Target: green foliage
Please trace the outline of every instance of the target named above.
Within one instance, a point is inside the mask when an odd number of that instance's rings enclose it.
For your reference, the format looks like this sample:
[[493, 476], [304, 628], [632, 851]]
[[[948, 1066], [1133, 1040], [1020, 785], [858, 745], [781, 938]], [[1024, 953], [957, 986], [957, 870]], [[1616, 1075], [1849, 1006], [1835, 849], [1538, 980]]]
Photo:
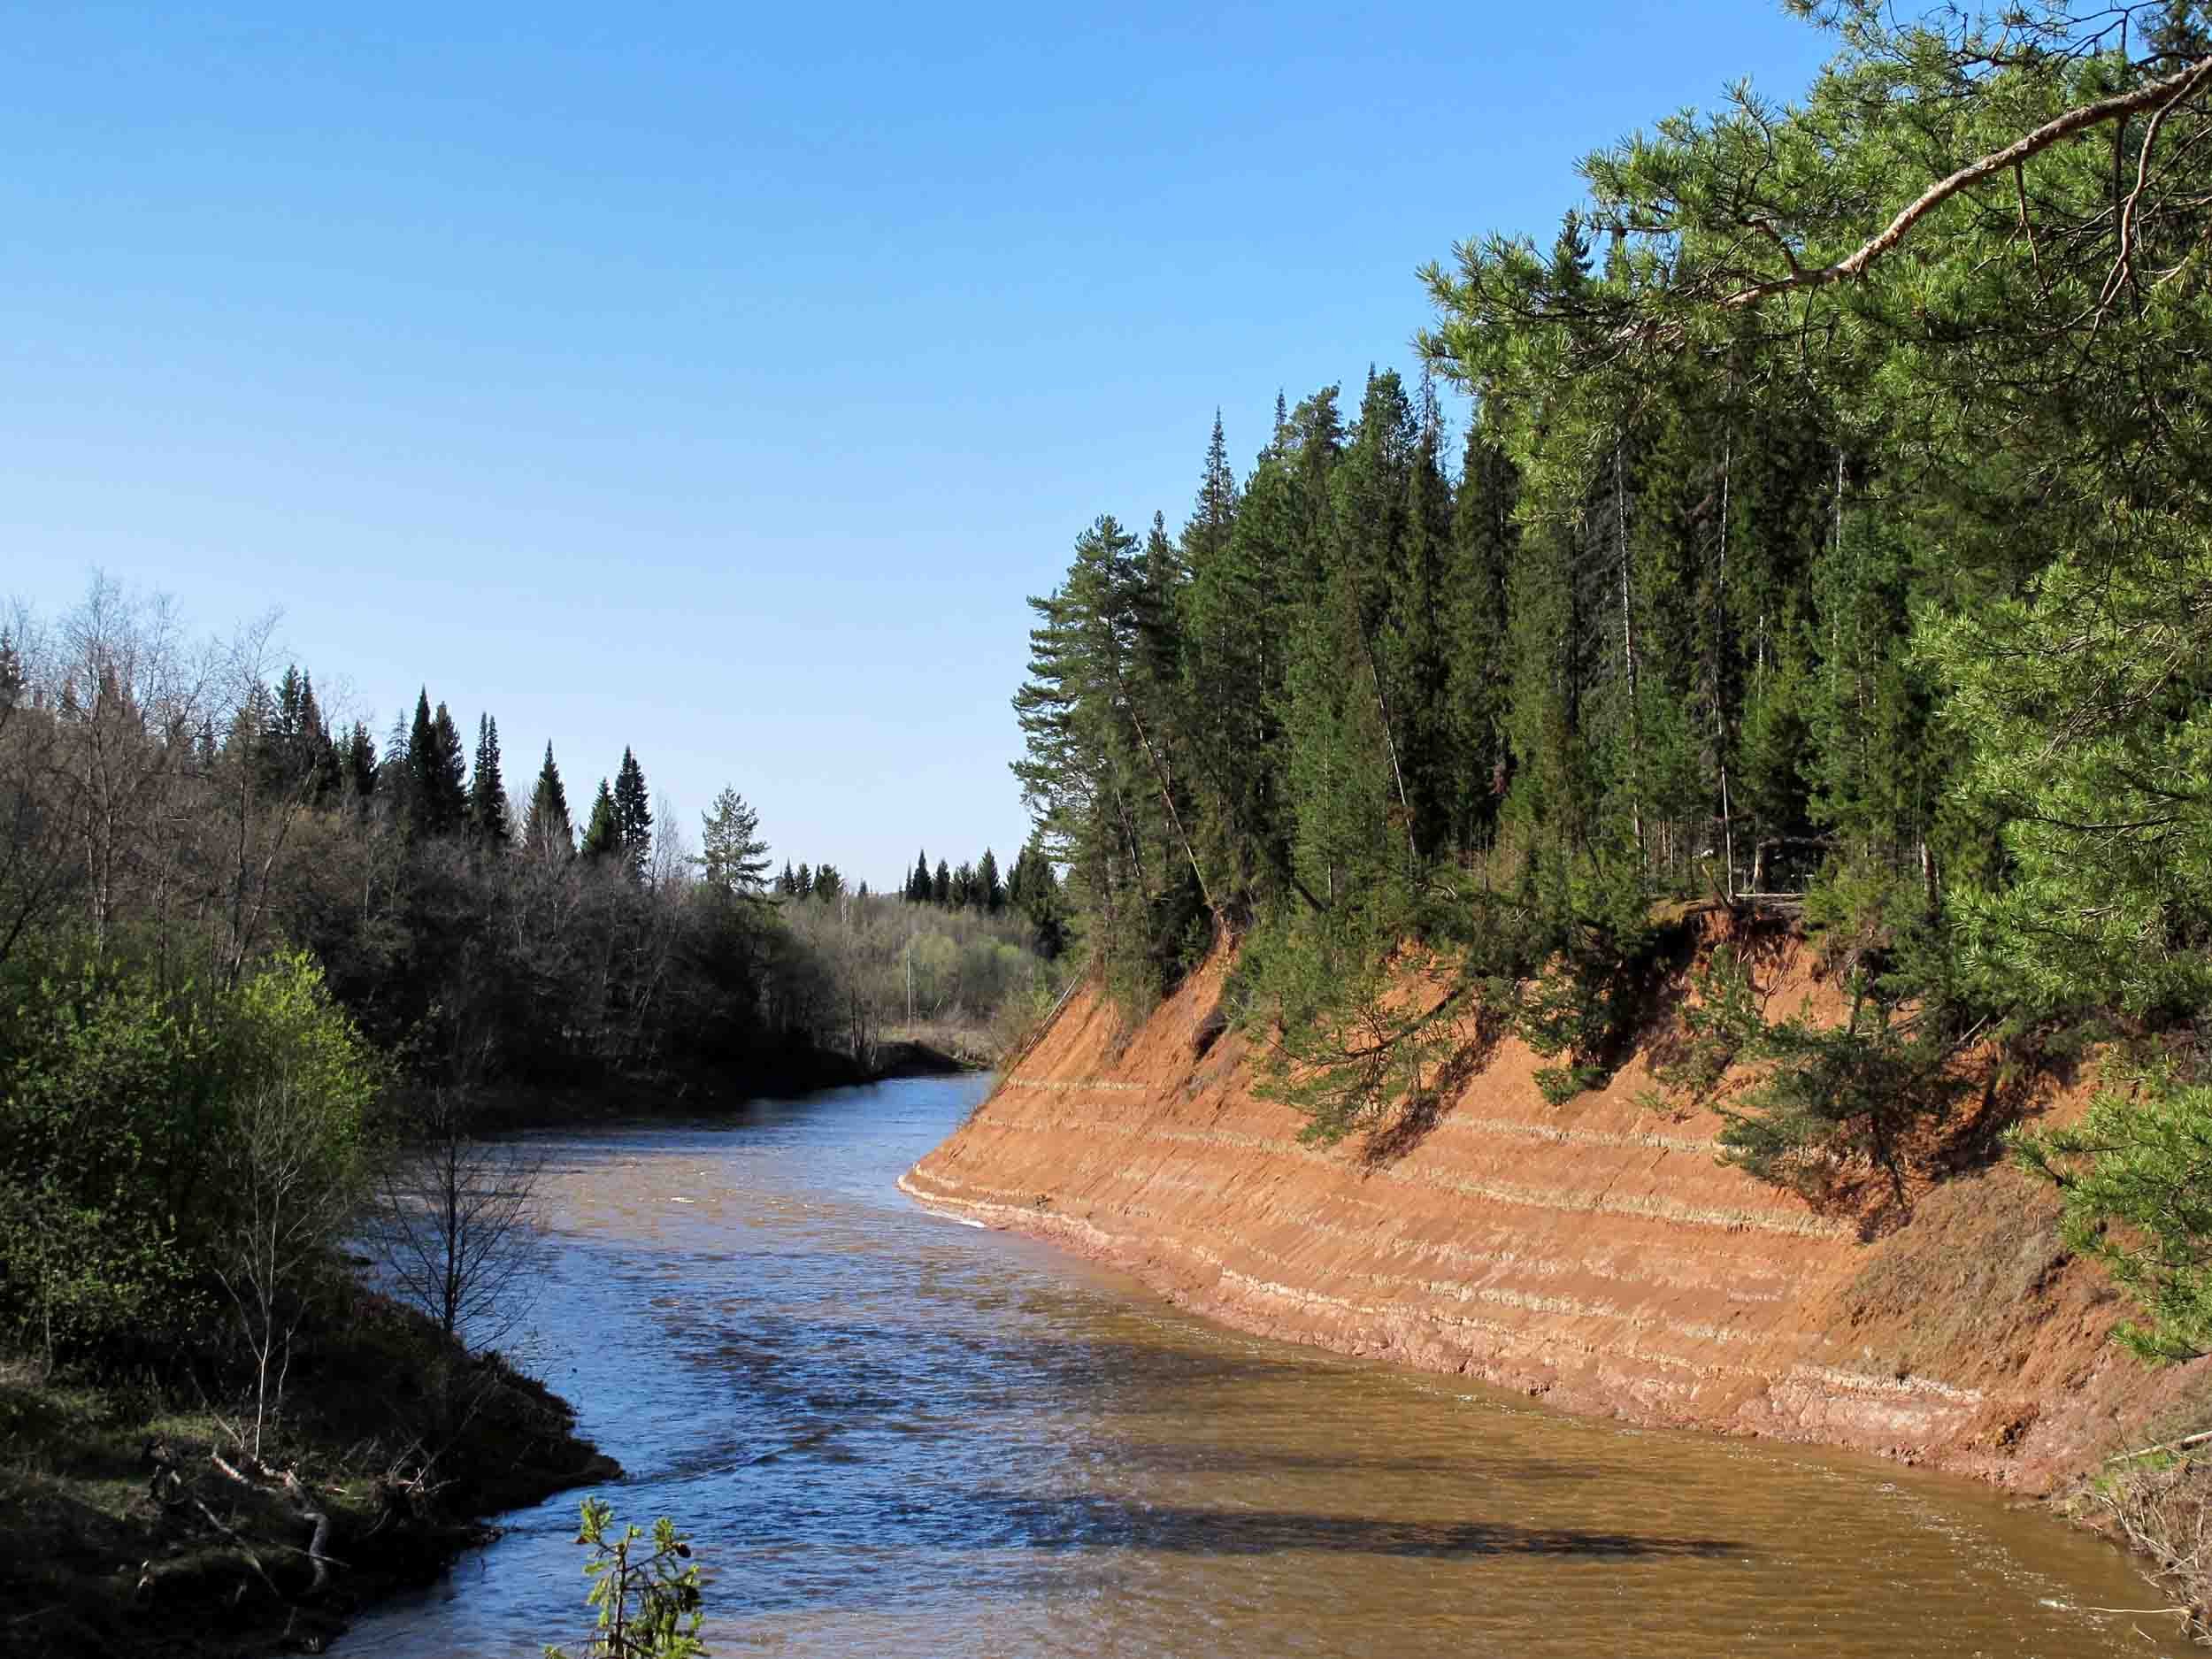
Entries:
[[643, 880], [651, 853], [653, 818], [647, 784], [641, 768], [631, 749], [626, 746], [612, 792], [613, 819], [624, 868], [633, 880]]
[[534, 784], [524, 822], [523, 844], [526, 850], [537, 857], [565, 859], [575, 852], [574, 832], [563, 781], [549, 741], [541, 770]]
[[[612, 1508], [599, 1499], [586, 1499], [581, 1505], [581, 1525], [577, 1541], [593, 1552], [583, 1571], [592, 1581], [586, 1605], [596, 1610], [596, 1632], [585, 1654], [605, 1659], [703, 1659], [707, 1651], [698, 1636], [703, 1622], [699, 1572], [687, 1535], [678, 1533], [670, 1517], [657, 1518], [649, 1537], [634, 1524], [614, 1532]], [[548, 1659], [567, 1659], [563, 1649], [549, 1644], [543, 1650]]]
[[1670, 1088], [1685, 1091], [1701, 1101], [1710, 1099], [1729, 1069], [1764, 1035], [1764, 1023], [1747, 968], [1736, 949], [1723, 945], [1713, 949], [1692, 974], [1689, 996], [1680, 1010], [1685, 1040], [1680, 1052], [1654, 1067], [1654, 1077]]
[[603, 864], [621, 859], [623, 852], [622, 827], [615, 800], [607, 780], [603, 778], [579, 849], [580, 856], [589, 863]]
[[1580, 1093], [1602, 1086], [1617, 1066], [1640, 1010], [1642, 989], [1636, 960], [1624, 960], [1607, 964], [1594, 959], [1557, 961], [1525, 987], [1515, 1010], [1514, 1031], [1537, 1055], [1563, 1063], [1538, 1069], [1533, 1075], [1540, 1093], [1548, 1104], [1559, 1106]]
[[342, 1180], [356, 1157], [385, 1069], [329, 996], [319, 972], [303, 956], [272, 957], [234, 987], [207, 994], [195, 986], [166, 987], [141, 968], [63, 964], [15, 978], [0, 1051], [0, 1202], [12, 1223], [0, 1232], [0, 1279], [19, 1340], [33, 1340], [48, 1354], [81, 1353], [120, 1346], [154, 1348], [200, 1340], [211, 1288], [245, 1225], [253, 1194], [242, 1186], [235, 1156], [262, 1103], [280, 1092], [298, 1130], [292, 1151], [318, 1178]]
[[480, 727], [467, 801], [467, 824], [472, 833], [488, 845], [503, 846], [510, 839], [509, 803], [502, 772], [501, 755], [496, 721], [488, 713], [480, 717]]
[[1828, 1196], [1855, 1160], [1886, 1176], [1898, 1200], [1903, 1198], [1907, 1156], [1914, 1132], [1945, 1123], [1968, 1085], [1952, 1065], [1953, 1048], [1934, 1020], [1898, 1017], [1893, 1006], [1860, 990], [1845, 1026], [1826, 1029], [1800, 1017], [1769, 1026], [1749, 1045], [1748, 1057], [1768, 1064], [1767, 1074], [1733, 1105], [1722, 1107], [1721, 1159], [1756, 1177], [1820, 1199]]
[[1248, 938], [1225, 997], [1240, 1023], [1266, 1041], [1258, 1093], [1307, 1114], [1302, 1141], [1329, 1145], [1424, 1097], [1434, 1087], [1440, 1068], [1467, 1040], [1463, 1020], [1480, 1008], [1470, 982], [1448, 983], [1440, 992], [1404, 981], [1403, 964], [1382, 941], [1397, 933], [1402, 912], [1387, 906], [1356, 918], [1339, 913], [1317, 923], [1286, 909]]
[[2132, 1351], [2153, 1363], [2176, 1363], [2212, 1352], [2212, 1087], [2176, 1081], [2168, 1067], [2148, 1068], [2134, 1078], [2131, 1090], [2108, 1089], [2099, 1096], [2081, 1121], [2069, 1128], [2018, 1133], [2013, 1144], [2022, 1166], [2055, 1183], [2062, 1197], [2062, 1236], [2069, 1248], [2101, 1263], [2137, 1302], [2148, 1321], [2120, 1325], [2116, 1335]]
[[698, 863], [703, 881], [711, 889], [738, 898], [758, 899], [765, 895], [768, 845], [759, 835], [757, 813], [732, 788], [722, 788], [703, 821], [702, 852]]

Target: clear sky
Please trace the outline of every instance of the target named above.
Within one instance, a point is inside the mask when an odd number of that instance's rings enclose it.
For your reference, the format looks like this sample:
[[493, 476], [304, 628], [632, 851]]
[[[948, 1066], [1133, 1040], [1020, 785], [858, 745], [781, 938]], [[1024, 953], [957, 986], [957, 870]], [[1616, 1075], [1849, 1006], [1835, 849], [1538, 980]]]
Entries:
[[626, 743], [688, 824], [726, 781], [756, 805], [779, 858], [828, 860], [876, 887], [899, 879], [915, 855], [1010, 857], [1027, 829], [1008, 766], [1031, 594], [1050, 588], [1087, 521], [1185, 518], [1217, 404], [1241, 472], [1264, 436], [1272, 400], [1398, 365], [1426, 314], [1415, 268], [1491, 228], [1548, 234], [1576, 194], [1575, 157], [1747, 74], [1770, 96], [1795, 95], [1828, 42], [1762, 0], [1650, 5], [1057, 6], [396, 4], [372, 7], [80, 4], [9, 9], [0, 21], [0, 588], [50, 615], [81, 596], [93, 571], [169, 595], [208, 634], [280, 608], [283, 646], [380, 735], [424, 683], [472, 735], [480, 710], [499, 720], [511, 790], [523, 791], [550, 739], [580, 813]]

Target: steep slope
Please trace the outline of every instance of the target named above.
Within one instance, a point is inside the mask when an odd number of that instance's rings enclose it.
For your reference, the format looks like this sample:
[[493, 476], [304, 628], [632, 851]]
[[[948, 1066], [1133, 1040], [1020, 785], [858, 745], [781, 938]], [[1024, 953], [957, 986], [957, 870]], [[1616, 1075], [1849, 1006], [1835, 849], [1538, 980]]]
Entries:
[[[1209, 1042], [1225, 962], [1217, 957], [1133, 1033], [1089, 992], [1079, 993], [966, 1125], [903, 1178], [902, 1187], [925, 1203], [1058, 1241], [1133, 1271], [1181, 1306], [1256, 1333], [1479, 1378], [1571, 1409], [1633, 1420], [1834, 1443], [1936, 1464], [2036, 1491], [2166, 1422], [2208, 1378], [2207, 1363], [2151, 1373], [2105, 1340], [2124, 1309], [2098, 1274], [2059, 1248], [2053, 1198], [2001, 1162], [1917, 1192], [1907, 1219], [1868, 1242], [1862, 1217], [1824, 1213], [1715, 1162], [1716, 1115], [1656, 1103], [1647, 1055], [1638, 1054], [1604, 1089], [1550, 1107], [1532, 1082], [1537, 1057], [1509, 1039], [1423, 1133], [1317, 1149], [1299, 1144], [1300, 1114], [1256, 1098], [1246, 1040], [1233, 1033]], [[1834, 998], [1793, 953], [1761, 976], [1770, 1016]], [[2064, 1112], [2078, 1102], [2054, 1094], [2035, 1109]]]

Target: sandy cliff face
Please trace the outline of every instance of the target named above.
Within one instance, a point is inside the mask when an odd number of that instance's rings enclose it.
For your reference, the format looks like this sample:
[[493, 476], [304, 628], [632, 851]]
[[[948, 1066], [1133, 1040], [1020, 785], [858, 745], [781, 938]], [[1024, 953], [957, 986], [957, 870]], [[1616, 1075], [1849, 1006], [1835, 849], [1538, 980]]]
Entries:
[[[1532, 1080], [1538, 1059], [1510, 1040], [1449, 1102], [1432, 1130], [1392, 1156], [1354, 1139], [1327, 1150], [1299, 1145], [1300, 1114], [1256, 1099], [1244, 1039], [1205, 1040], [1225, 964], [1214, 961], [1133, 1033], [1082, 992], [966, 1125], [916, 1166], [901, 1185], [923, 1202], [1055, 1240], [1132, 1270], [1180, 1305], [1247, 1330], [1482, 1379], [1578, 1410], [1663, 1424], [1829, 1442], [1938, 1464], [2037, 1492], [2169, 1420], [2212, 1362], [2151, 1373], [2105, 1339], [2124, 1310], [2097, 1273], [2060, 1250], [2052, 1198], [2002, 1164], [1917, 1193], [1908, 1221], [1868, 1243], [1856, 1217], [1827, 1214], [1715, 1163], [1717, 1116], [1654, 1105], [1647, 1060], [1640, 1054], [1606, 1087], [1552, 1108]], [[1803, 964], [1786, 957], [1765, 978], [1770, 1014], [1827, 995]]]

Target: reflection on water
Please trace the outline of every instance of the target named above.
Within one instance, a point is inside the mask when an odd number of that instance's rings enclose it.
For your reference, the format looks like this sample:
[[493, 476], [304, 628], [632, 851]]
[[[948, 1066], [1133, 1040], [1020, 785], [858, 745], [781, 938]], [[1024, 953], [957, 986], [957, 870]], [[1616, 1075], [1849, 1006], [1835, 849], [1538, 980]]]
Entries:
[[[1465, 1385], [1241, 1337], [1175, 1314], [1132, 1282], [1035, 1245], [928, 1217], [893, 1190], [895, 1177], [949, 1130], [984, 1085], [918, 1079], [755, 1110], [739, 1121], [557, 1138], [552, 1210], [561, 1220], [534, 1357], [630, 1479], [608, 1494], [624, 1517], [677, 1517], [708, 1566], [712, 1650], [813, 1655], [1532, 1655], [1772, 1654], [2057, 1655], [2154, 1653], [2127, 1617], [2087, 1610], [2150, 1603], [2116, 1553], [1989, 1493], [1847, 1458], [1563, 1418]], [[385, 1655], [536, 1655], [541, 1642], [585, 1634], [572, 1494], [510, 1519], [509, 1533], [427, 1594], [363, 1623], [342, 1650]]]

